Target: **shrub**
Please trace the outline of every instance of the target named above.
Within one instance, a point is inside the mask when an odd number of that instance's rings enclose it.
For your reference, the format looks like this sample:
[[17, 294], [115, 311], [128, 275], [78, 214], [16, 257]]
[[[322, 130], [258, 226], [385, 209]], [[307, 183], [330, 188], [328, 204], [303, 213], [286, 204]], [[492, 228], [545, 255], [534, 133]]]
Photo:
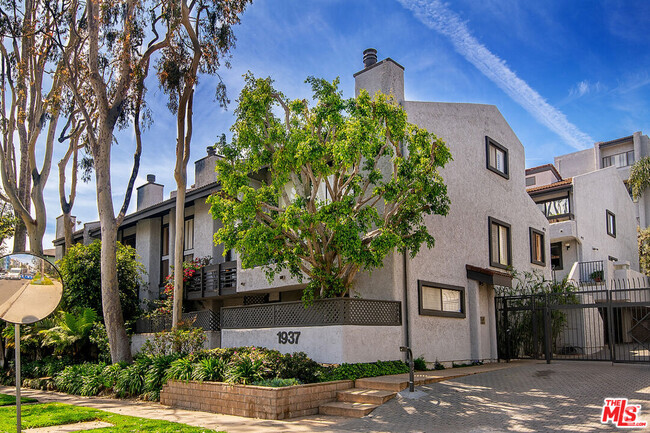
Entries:
[[146, 341], [143, 346], [140, 353], [144, 353], [155, 356], [176, 354], [185, 355], [196, 352], [201, 352], [206, 339], [205, 332], [199, 328], [192, 328], [188, 329], [178, 329], [156, 333], [153, 338]]
[[179, 380], [188, 381], [192, 379], [194, 368], [194, 364], [191, 359], [187, 358], [181, 358], [172, 362], [167, 370], [165, 375], [164, 380]]
[[[89, 245], [73, 245], [62, 259], [56, 263], [66, 284], [61, 303], [61, 309], [71, 311], [82, 308], [92, 308], [102, 317], [100, 259], [101, 242], [97, 240]], [[136, 259], [137, 255], [134, 248], [117, 243], [117, 279], [119, 286], [121, 304], [125, 321], [134, 320], [140, 313], [138, 297], [139, 286], [143, 283], [142, 275], [146, 275], [143, 265]]]
[[427, 371], [428, 369], [424, 357], [421, 356], [415, 359], [414, 360], [414, 369], [420, 371]]
[[203, 381], [212, 381], [219, 382], [224, 381], [228, 368], [228, 364], [221, 358], [205, 358], [196, 363], [192, 376], [194, 380]]
[[355, 380], [361, 378], [397, 374], [405, 373], [409, 372], [409, 368], [407, 364], [401, 361], [378, 361], [375, 363], [361, 363], [349, 364], [345, 363], [335, 367], [330, 367], [321, 378], [321, 381], [350, 380]]
[[153, 356], [148, 359], [149, 362], [146, 371], [144, 379], [144, 393], [147, 400], [153, 400], [151, 401], [159, 400], [160, 391], [165, 381], [165, 375], [170, 366], [178, 357], [178, 355], [163, 355]]
[[310, 383], [317, 382], [321, 372], [321, 366], [317, 362], [312, 360], [303, 352], [297, 352], [297, 353], [281, 355], [277, 367], [277, 376], [280, 378], [289, 379], [294, 378], [304, 383]]
[[144, 392], [145, 374], [147, 366], [145, 363], [137, 362], [122, 370], [119, 374], [117, 381], [113, 389], [118, 397], [127, 397], [129, 396], [136, 397]]
[[440, 362], [436, 358], [434, 365], [434, 370], [444, 370], [445, 368], [445, 366]]
[[230, 383], [247, 384], [264, 379], [266, 375], [271, 372], [264, 366], [264, 361], [258, 359], [254, 361], [249, 357], [245, 356], [235, 361], [231, 365], [226, 374], [226, 381]]
[[250, 384], [252, 385], [268, 387], [285, 387], [290, 386], [301, 385], [302, 382], [294, 378], [273, 378], [271, 379], [265, 379], [253, 382]]

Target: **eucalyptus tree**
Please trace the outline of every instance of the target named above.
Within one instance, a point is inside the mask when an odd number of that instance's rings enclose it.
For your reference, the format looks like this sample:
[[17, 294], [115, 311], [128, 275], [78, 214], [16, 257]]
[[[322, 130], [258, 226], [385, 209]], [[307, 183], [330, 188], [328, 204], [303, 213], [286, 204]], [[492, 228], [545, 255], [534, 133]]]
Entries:
[[[54, 142], [59, 115], [64, 71], [59, 62], [66, 49], [70, 49], [70, 13], [76, 2], [48, 0], [1, 0], [0, 5], [0, 79], [2, 86], [0, 93], [0, 115], [2, 135], [0, 150], [0, 173], [4, 190], [22, 224], [17, 227], [14, 239], [14, 251], [26, 250], [25, 237], [29, 237], [30, 251], [42, 255], [42, 242], [46, 225], [46, 210], [43, 192], [50, 173]], [[43, 130], [47, 131], [42, 152], [37, 150]], [[61, 44], [51, 37], [55, 32]], [[39, 163], [38, 153], [42, 157]]]
[[[225, 86], [218, 73], [221, 66], [230, 67], [229, 59], [236, 40], [232, 27], [240, 23], [240, 17], [250, 0], [182, 0], [177, 3], [173, 15], [178, 19], [173, 27], [175, 31], [168, 46], [164, 48], [157, 64], [157, 69], [160, 86], [169, 96], [168, 108], [176, 114], [177, 131], [174, 176], [177, 188], [175, 212], [174, 266], [177, 271], [183, 269], [184, 248], [184, 212], [187, 182], [187, 166], [189, 159], [193, 128], [194, 93], [199, 82], [199, 74], [213, 75], [217, 77], [216, 100], [221, 107], [225, 107], [228, 103]], [[172, 322], [174, 329], [182, 318], [183, 273], [178, 271], [174, 273], [174, 285]]]
[[[432, 133], [408, 122], [406, 112], [391, 98], [379, 92], [372, 99], [364, 89], [357, 98], [344, 99], [338, 89], [338, 79], [331, 83], [321, 79], [308, 78], [316, 104], [311, 108], [306, 100], [289, 100], [274, 88], [271, 79], [257, 79], [249, 74], [238, 101], [232, 141], [221, 146], [222, 159], [217, 162], [217, 173], [222, 189], [210, 197], [212, 215], [223, 224], [215, 235], [215, 242], [238, 251], [243, 268], [263, 265], [269, 279], [285, 269], [300, 280], [309, 280], [302, 297], [307, 303], [315, 298], [340, 297], [349, 293], [358, 272], [382, 266], [384, 258], [393, 251], [407, 248], [414, 257], [423, 244], [433, 248], [434, 237], [427, 228], [425, 215], [446, 215], [449, 207], [446, 186], [439, 172], [451, 158], [449, 148]], [[262, 180], [259, 185], [253, 184], [251, 177]]]
[[[173, 31], [173, 13], [175, 1], [101, 0], [88, 0], [77, 8], [71, 19], [74, 23], [76, 43], [74, 52], [69, 56], [62, 56], [66, 74], [66, 86], [71, 92], [85, 129], [85, 138], [92, 158], [101, 231], [101, 282], [103, 315], [108, 335], [112, 362], [131, 360], [130, 344], [127, 336], [120, 304], [117, 276], [117, 230], [126, 213], [131, 198], [134, 182], [137, 176], [142, 146], [140, 128], [140, 113], [144, 102], [145, 82], [153, 54], [168, 45]], [[136, 142], [131, 173], [128, 181], [122, 206], [116, 216], [113, 200], [111, 172], [111, 153], [115, 129], [127, 127], [131, 122], [134, 126]]]

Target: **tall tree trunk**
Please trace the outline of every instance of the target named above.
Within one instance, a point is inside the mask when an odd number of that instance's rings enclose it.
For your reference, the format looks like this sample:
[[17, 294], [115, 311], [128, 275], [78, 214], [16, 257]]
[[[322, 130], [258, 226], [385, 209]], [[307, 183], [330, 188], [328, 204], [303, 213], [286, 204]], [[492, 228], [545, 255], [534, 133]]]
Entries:
[[110, 160], [110, 150], [112, 135], [111, 130], [104, 125], [100, 125], [101, 130], [97, 148], [93, 153], [97, 193], [97, 200], [101, 230], [101, 285], [103, 314], [109, 341], [112, 362], [131, 361], [130, 342], [126, 332], [120, 300], [117, 276], [117, 223], [114, 212], [113, 199], [111, 191]]
[[[25, 143], [25, 149], [23, 154], [23, 145], [21, 142], [20, 147], [20, 154], [24, 155], [21, 159], [19, 172], [18, 175], [18, 198], [28, 212], [30, 212], [31, 208], [30, 192], [31, 188], [31, 176], [29, 172], [27, 153], [27, 143]], [[14, 236], [13, 253], [27, 251], [26, 241], [27, 237], [27, 229], [21, 215], [15, 207], [15, 215], [18, 220]]]
[[179, 322], [182, 318], [183, 290], [183, 281], [184, 271], [183, 267], [184, 249], [184, 217], [185, 219], [184, 205], [186, 193], [186, 168], [182, 167], [179, 171], [178, 163], [175, 172], [175, 177], [177, 185], [175, 220], [174, 255], [174, 287], [172, 317], [172, 325], [173, 329], [177, 328]]

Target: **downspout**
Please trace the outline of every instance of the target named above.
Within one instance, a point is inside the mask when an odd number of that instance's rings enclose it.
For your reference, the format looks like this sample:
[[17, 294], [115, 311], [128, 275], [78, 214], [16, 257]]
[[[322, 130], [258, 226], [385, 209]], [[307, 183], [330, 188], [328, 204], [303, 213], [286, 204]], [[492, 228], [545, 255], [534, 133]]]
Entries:
[[411, 344], [409, 322], [409, 313], [408, 290], [408, 284], [407, 261], [407, 251], [405, 248], [403, 251], [403, 292], [404, 314], [403, 320], [405, 339], [405, 346], [410, 348]]

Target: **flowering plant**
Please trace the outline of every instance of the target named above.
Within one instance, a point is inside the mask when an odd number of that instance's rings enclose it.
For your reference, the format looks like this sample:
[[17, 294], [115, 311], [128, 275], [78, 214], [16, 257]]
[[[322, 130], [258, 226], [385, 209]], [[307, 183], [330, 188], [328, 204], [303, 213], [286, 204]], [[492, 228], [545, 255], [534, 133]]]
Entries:
[[[173, 305], [174, 283], [174, 267], [170, 265], [170, 273], [165, 280], [165, 287], [162, 294], [164, 298], [158, 302], [158, 306], [154, 311], [154, 315], [164, 315], [172, 313]], [[183, 281], [184, 285], [194, 277], [197, 272], [203, 267], [209, 264], [211, 260], [210, 256], [199, 258], [183, 262]]]

